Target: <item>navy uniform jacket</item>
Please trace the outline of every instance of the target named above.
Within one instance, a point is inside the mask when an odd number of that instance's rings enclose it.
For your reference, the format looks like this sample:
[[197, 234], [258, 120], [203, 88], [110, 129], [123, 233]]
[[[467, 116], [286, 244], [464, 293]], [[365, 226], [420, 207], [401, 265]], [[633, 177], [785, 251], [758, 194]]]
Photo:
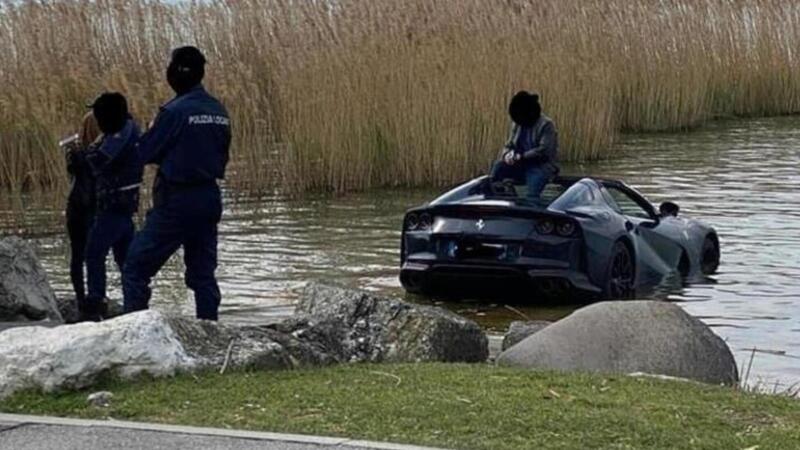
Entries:
[[105, 135], [98, 145], [94, 146], [86, 157], [96, 181], [97, 206], [99, 211], [112, 211], [122, 213], [134, 213], [138, 207], [139, 191], [143, 174], [143, 165], [139, 156], [136, 145], [140, 136], [140, 130], [132, 119], [128, 119], [122, 130], [112, 135]]
[[201, 84], [183, 94], [176, 97], [161, 107], [152, 127], [142, 138], [139, 145], [139, 152], [145, 164], [159, 164], [159, 178], [169, 184], [180, 185], [199, 185], [208, 184], [224, 178], [229, 156], [229, 148], [231, 140], [230, 120], [227, 111], [219, 101], [207, 93]]

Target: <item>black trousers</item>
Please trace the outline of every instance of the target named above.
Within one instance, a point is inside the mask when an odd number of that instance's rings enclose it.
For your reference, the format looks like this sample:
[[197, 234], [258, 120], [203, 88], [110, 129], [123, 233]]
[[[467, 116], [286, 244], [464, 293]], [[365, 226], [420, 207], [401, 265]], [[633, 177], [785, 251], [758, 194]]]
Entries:
[[66, 213], [67, 224], [67, 230], [70, 243], [70, 275], [76, 299], [80, 303], [84, 301], [86, 297], [86, 287], [84, 279], [84, 270], [86, 259], [86, 250], [89, 232], [93, 224], [95, 214], [93, 209], [89, 209], [68, 205]]

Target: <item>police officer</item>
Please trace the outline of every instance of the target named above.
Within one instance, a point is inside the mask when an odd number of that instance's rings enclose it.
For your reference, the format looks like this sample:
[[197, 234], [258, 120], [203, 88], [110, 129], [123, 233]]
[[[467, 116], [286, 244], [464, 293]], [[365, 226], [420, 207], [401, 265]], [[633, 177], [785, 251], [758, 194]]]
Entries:
[[136, 146], [140, 135], [139, 129], [129, 114], [126, 98], [118, 93], [103, 93], [91, 106], [99, 127], [103, 134], [102, 140], [87, 154], [86, 158], [96, 180], [97, 213], [89, 235], [86, 251], [87, 261], [87, 281], [88, 293], [84, 302], [78, 306], [83, 320], [101, 320], [106, 312], [106, 271], [105, 264], [108, 253], [113, 249], [114, 258], [121, 271], [130, 244], [134, 235], [133, 215], [139, 207], [139, 188], [142, 180], [143, 168]]
[[558, 137], [555, 125], [551, 119], [543, 114], [538, 95], [523, 90], [514, 95], [509, 105], [509, 112], [512, 122], [509, 138], [493, 168], [491, 176], [493, 181], [502, 181], [509, 179], [527, 184], [527, 198], [534, 201], [538, 200], [545, 186], [559, 171], [557, 164], [558, 148]]
[[186, 271], [185, 284], [194, 291], [197, 318], [217, 321], [221, 296], [216, 280], [218, 224], [221, 218], [222, 208], [221, 194], [217, 182], [224, 177], [229, 155], [231, 136], [229, 115], [221, 103], [207, 92], [201, 83], [204, 77], [206, 60], [201, 51], [194, 47], [182, 47], [174, 50], [166, 72], [167, 81], [177, 96], [161, 107], [151, 129], [141, 138], [139, 151], [145, 163], [159, 165], [153, 190], [153, 207], [148, 213], [144, 227], [134, 240], [123, 271], [124, 308], [126, 313], [148, 308], [151, 291], [149, 285], [152, 278], [179, 247], [183, 246]]
[[86, 291], [84, 279], [84, 267], [86, 260], [85, 253], [89, 232], [94, 221], [96, 203], [95, 192], [95, 181], [85, 156], [90, 152], [89, 148], [99, 137], [100, 131], [93, 114], [89, 112], [84, 116], [78, 140], [75, 144], [66, 148], [66, 165], [70, 180], [70, 189], [67, 202], [66, 213], [66, 224], [70, 245], [70, 276], [76, 300], [79, 305], [85, 303]]

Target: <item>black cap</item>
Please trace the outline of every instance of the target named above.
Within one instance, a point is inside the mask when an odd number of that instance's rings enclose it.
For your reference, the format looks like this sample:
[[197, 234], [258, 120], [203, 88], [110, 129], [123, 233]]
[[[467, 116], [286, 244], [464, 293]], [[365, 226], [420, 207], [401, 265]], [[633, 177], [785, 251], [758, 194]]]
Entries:
[[105, 92], [96, 98], [89, 107], [91, 108], [101, 130], [105, 133], [114, 133], [122, 129], [129, 116], [127, 100], [123, 95], [117, 92]]
[[171, 62], [177, 66], [181, 72], [199, 71], [205, 68], [206, 59], [202, 52], [197, 47], [191, 46], [185, 46], [173, 49], [171, 56]]
[[179, 94], [186, 92], [201, 82], [205, 74], [205, 69], [206, 59], [200, 50], [192, 46], [186, 46], [177, 48], [172, 51], [170, 62], [167, 69], [167, 80], [171, 87]]

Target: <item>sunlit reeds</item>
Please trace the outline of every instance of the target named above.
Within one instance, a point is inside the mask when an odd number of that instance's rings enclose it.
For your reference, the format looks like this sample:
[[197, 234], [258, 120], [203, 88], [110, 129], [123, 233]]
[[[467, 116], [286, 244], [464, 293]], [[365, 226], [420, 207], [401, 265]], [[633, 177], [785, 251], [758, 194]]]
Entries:
[[188, 43], [199, 45], [210, 59], [208, 87], [226, 102], [234, 119], [235, 137], [231, 182], [284, 188], [296, 192], [312, 190], [343, 191], [389, 185], [448, 184], [485, 171], [506, 133], [505, 103], [520, 88], [540, 91], [546, 112], [555, 119], [561, 133], [563, 159], [575, 160], [607, 157], [619, 130], [670, 130], [695, 126], [717, 116], [786, 114], [800, 111], [800, 73], [797, 54], [800, 42], [800, 4], [790, 0], [246, 0], [165, 3], [150, 0], [42, 1], [3, 2], [0, 17], [0, 185], [10, 188], [59, 185], [65, 179], [60, 155], [53, 142], [76, 127], [87, 101], [104, 88], [126, 92], [140, 121], [147, 123], [170, 94], [162, 75], [170, 47]]

